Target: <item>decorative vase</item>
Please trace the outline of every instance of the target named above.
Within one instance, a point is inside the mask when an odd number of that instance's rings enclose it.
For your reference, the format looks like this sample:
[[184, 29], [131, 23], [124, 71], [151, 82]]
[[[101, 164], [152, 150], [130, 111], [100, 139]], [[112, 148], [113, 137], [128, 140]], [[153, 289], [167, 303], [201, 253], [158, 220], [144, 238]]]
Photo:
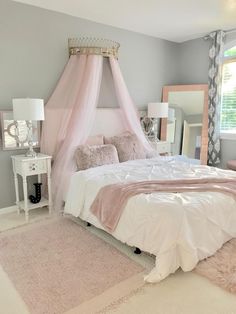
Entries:
[[35, 197], [34, 195], [30, 195], [29, 198], [29, 200], [32, 202], [30, 203], [36, 204], [40, 202], [41, 198], [41, 189], [42, 183], [34, 183], [35, 189]]

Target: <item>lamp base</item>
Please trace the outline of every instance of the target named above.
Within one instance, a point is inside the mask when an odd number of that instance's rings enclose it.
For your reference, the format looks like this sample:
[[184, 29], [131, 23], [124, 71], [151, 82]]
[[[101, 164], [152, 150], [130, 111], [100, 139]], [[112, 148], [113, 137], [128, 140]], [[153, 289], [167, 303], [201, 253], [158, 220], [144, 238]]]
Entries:
[[30, 146], [29, 149], [25, 154], [26, 157], [31, 157], [36, 158], [37, 157], [37, 153], [32, 149], [34, 148]]
[[28, 131], [28, 142], [29, 148], [25, 155], [27, 157], [31, 157], [35, 158], [37, 155], [38, 154], [34, 151], [33, 146], [33, 127], [31, 119], [30, 121], [27, 121]]

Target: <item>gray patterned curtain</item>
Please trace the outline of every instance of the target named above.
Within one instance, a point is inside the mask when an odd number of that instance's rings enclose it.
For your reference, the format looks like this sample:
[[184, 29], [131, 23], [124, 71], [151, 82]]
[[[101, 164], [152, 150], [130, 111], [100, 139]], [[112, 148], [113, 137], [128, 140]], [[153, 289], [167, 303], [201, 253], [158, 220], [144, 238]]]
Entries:
[[225, 36], [225, 32], [218, 30], [220, 31], [215, 31], [209, 34], [209, 37], [212, 42], [209, 52], [209, 61], [208, 84], [209, 88], [208, 103], [209, 108], [208, 115], [208, 136], [209, 140], [208, 145], [208, 165], [215, 166], [220, 163], [220, 102], [221, 98], [220, 94], [221, 86], [221, 55], [222, 55]]

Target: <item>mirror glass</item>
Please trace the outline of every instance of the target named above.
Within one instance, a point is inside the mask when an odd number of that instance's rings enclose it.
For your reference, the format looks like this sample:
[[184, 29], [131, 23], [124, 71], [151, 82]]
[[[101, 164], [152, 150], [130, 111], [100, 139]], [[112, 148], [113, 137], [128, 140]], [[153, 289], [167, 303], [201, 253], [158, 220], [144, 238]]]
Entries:
[[[206, 89], [195, 88], [192, 90], [182, 90], [185, 88], [175, 88], [170, 86], [166, 86], [166, 99], [164, 100], [169, 102], [169, 107], [173, 112], [174, 119], [168, 120], [166, 122], [166, 140], [171, 143], [171, 155], [184, 155], [192, 159], [202, 161], [202, 163], [206, 163], [206, 158], [205, 154], [206, 148], [207, 128], [206, 121], [208, 121], [204, 118], [205, 106], [207, 97], [206, 93]], [[204, 151], [202, 151], [203, 145], [204, 147]]]
[[[28, 129], [27, 122], [25, 121], [14, 121], [13, 118], [13, 111], [1, 111], [0, 114], [1, 134], [2, 150], [7, 150], [24, 149], [28, 147], [27, 139]], [[39, 129], [40, 127], [38, 122], [37, 121], [33, 121], [33, 145], [36, 147], [40, 146], [39, 145]]]
[[167, 128], [167, 139], [166, 139], [168, 143], [174, 144], [175, 141], [176, 125], [175, 109], [170, 107], [168, 111]]

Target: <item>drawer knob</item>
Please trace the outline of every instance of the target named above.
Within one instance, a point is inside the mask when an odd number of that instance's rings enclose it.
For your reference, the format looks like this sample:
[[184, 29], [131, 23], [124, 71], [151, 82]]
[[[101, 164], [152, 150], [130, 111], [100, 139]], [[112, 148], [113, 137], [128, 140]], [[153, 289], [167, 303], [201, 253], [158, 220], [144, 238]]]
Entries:
[[29, 165], [29, 169], [32, 171], [35, 171], [37, 167], [38, 166], [34, 163], [33, 163]]

